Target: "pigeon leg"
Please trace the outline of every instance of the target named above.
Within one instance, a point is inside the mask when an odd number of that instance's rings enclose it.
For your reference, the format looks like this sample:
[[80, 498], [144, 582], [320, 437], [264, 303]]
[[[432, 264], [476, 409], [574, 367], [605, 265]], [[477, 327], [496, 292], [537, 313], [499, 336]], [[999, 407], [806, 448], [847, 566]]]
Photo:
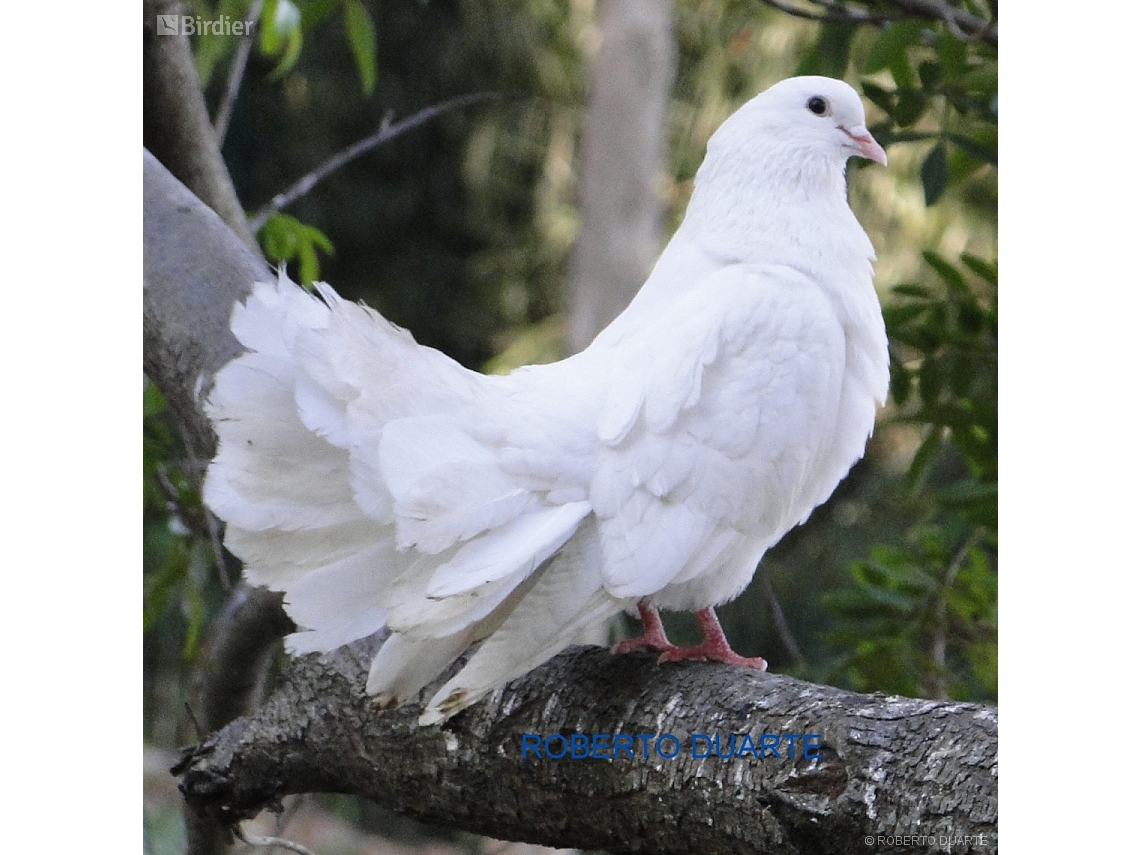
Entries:
[[643, 631], [642, 635], [622, 641], [611, 648], [611, 653], [622, 654], [630, 652], [634, 650], [647, 649], [662, 653], [676, 649], [674, 645], [668, 640], [657, 608], [650, 603], [647, 598], [638, 603], [639, 614], [643, 625]]
[[767, 661], [760, 657], [750, 658], [741, 656], [733, 651], [729, 644], [713, 608], [709, 607], [695, 613], [705, 639], [699, 645], [687, 647], [673, 647], [662, 652], [658, 662], [673, 662], [691, 659], [718, 662], [752, 668], [763, 671], [767, 669]]

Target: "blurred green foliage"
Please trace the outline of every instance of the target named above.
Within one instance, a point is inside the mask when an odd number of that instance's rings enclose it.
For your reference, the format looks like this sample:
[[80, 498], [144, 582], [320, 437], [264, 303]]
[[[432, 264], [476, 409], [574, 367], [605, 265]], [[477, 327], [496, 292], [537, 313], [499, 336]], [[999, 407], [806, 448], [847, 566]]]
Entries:
[[[679, 0], [675, 7], [678, 65], [663, 190], [668, 224], [679, 223], [707, 137], [735, 107], [776, 80], [797, 72], [840, 75], [863, 89], [872, 132], [890, 150], [890, 170], [852, 163], [852, 203], [880, 252], [879, 278], [891, 342], [892, 397], [867, 453], [834, 497], [764, 558], [769, 587], [757, 584], [721, 611], [729, 635], [743, 654], [763, 653], [777, 670], [856, 689], [987, 700], [996, 699], [997, 283], [996, 252], [997, 51], [981, 41], [962, 41], [941, 22], [908, 19], [881, 27], [804, 21], [745, 0]], [[353, 162], [266, 224], [258, 235], [269, 257], [288, 263], [295, 279], [327, 278], [348, 298], [364, 298], [388, 317], [467, 365], [503, 368], [558, 352], [563, 275], [576, 228], [574, 161], [585, 90], [594, 3], [551, 0], [277, 0], [260, 6], [259, 31], [223, 150], [241, 199], [250, 211], [343, 148], [374, 131], [386, 114], [401, 117], [464, 92], [497, 91], [527, 97], [447, 114]], [[144, 600], [149, 739], [175, 739], [159, 722], [177, 711], [187, 665], [224, 593], [224, 579], [196, 489], [204, 464], [190, 458], [161, 396], [149, 384], [144, 391]], [[197, 39], [196, 55], [211, 110], [221, 101], [236, 44], [232, 38]], [[197, 15], [244, 17], [251, 0], [195, 1]], [[691, 628], [683, 616], [666, 616], [680, 641]], [[787, 632], [777, 632], [776, 608], [786, 618]]]
[[198, 474], [186, 471], [182, 444], [167, 404], [157, 387], [147, 380], [143, 392], [144, 416], [143, 461], [144, 567], [147, 571], [144, 579], [143, 632], [150, 632], [168, 609], [177, 608], [184, 623], [182, 657], [189, 660], [195, 654], [205, 623], [203, 592], [208, 588], [210, 563], [207, 557], [208, 542], [185, 525], [184, 515], [187, 510], [204, 520], [199, 494]]
[[835, 676], [856, 689], [885, 688], [908, 695], [993, 699], [997, 691], [997, 582], [995, 562], [997, 535], [997, 266], [964, 254], [961, 269], [929, 251], [923, 255], [936, 274], [937, 284], [902, 284], [893, 289], [898, 298], [884, 309], [891, 343], [891, 396], [897, 407], [892, 419], [914, 426], [922, 437], [900, 487], [909, 491], [916, 519], [899, 544], [873, 546], [869, 558], [853, 564], [854, 587], [827, 594], [825, 601], [840, 621], [829, 637], [842, 652]]

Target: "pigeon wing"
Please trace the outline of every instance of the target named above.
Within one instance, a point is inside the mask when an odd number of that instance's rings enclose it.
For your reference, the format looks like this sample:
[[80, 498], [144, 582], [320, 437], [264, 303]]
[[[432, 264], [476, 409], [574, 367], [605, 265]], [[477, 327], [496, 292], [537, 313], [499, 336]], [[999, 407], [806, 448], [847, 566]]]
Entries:
[[600, 459], [588, 496], [600, 523], [604, 583], [611, 594], [620, 598], [649, 596], [735, 562], [748, 561], [746, 584], [759, 554], [811, 508], [800, 511], [833, 429], [844, 365], [844, 333], [826, 296], [806, 275], [782, 266], [733, 264], [723, 268], [683, 294], [637, 346], [641, 357], [624, 359], [599, 420]]

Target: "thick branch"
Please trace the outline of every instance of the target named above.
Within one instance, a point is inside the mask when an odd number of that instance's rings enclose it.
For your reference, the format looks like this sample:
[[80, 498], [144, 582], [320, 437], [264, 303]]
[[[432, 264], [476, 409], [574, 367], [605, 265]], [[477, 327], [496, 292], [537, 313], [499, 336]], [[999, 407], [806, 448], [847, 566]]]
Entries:
[[[201, 409], [202, 397], [217, 370], [242, 351], [229, 329], [232, 305], [247, 294], [255, 281], [272, 275], [262, 259], [241, 242], [227, 226], [144, 148], [144, 370], [166, 396], [197, 455], [206, 460], [212, 455], [215, 443], [214, 431]], [[280, 645], [279, 639], [290, 625], [280, 605], [280, 597], [241, 586], [233, 595], [221, 619], [213, 626], [197, 681], [194, 704], [205, 727], [215, 729], [250, 707], [244, 706], [264, 672], [264, 662]], [[203, 855], [225, 851], [227, 836], [211, 822], [187, 820], [189, 851]]]
[[[692, 663], [658, 666], [649, 655], [612, 656], [600, 648], [573, 648], [440, 727], [417, 728], [415, 705], [389, 712], [375, 711], [363, 690], [374, 642], [365, 641], [325, 657], [309, 656], [292, 664], [279, 691], [251, 718], [239, 719], [186, 755], [176, 768], [191, 808], [230, 822], [255, 814], [291, 792], [328, 791], [357, 794], [419, 819], [507, 839], [618, 852], [693, 853], [826, 853], [928, 851], [939, 847], [901, 838], [918, 835], [960, 841], [939, 851], [996, 852], [997, 712], [984, 706], [864, 695], [727, 666]], [[681, 750], [674, 760], [658, 757], [650, 740], [640, 740], [633, 759], [522, 758], [522, 734], [620, 734], [676, 735]], [[790, 760], [787, 738], [780, 743], [779, 758], [693, 759], [690, 739], [696, 733], [720, 736], [723, 754], [731, 734], [749, 734], [758, 747], [763, 734], [819, 734], [819, 758], [805, 760], [801, 745]], [[863, 843], [868, 836], [885, 840], [870, 848]]]
[[200, 394], [218, 369], [242, 352], [228, 325], [233, 304], [249, 292], [254, 281], [272, 276], [265, 262], [251, 252], [222, 221], [144, 148], [144, 369], [166, 396], [179, 419], [187, 427], [198, 449], [210, 457], [214, 445], [213, 430], [200, 408]]

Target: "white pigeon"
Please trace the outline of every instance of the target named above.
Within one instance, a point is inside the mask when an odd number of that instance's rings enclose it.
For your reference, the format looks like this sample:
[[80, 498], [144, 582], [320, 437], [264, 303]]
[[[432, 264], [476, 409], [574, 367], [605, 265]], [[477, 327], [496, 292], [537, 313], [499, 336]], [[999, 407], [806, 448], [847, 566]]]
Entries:
[[[366, 687], [382, 706], [407, 703], [476, 641], [483, 645], [427, 702], [420, 724], [438, 723], [571, 645], [582, 631], [621, 612], [639, 609], [646, 633], [615, 648], [660, 650], [662, 660], [705, 659], [764, 669], [764, 660], [739, 657], [728, 645], [712, 608], [742, 593], [764, 552], [829, 496], [863, 451], [888, 385], [887, 339], [872, 279], [873, 247], [847, 204], [845, 166], [853, 154], [886, 164], [885, 153], [867, 131], [860, 97], [843, 82], [820, 76], [784, 80], [741, 107], [711, 138], [684, 221], [631, 305], [582, 352], [558, 363], [521, 368], [506, 376], [486, 376], [467, 370], [366, 307], [344, 301], [321, 283], [319, 300], [283, 279], [258, 285], [232, 316], [232, 330], [248, 351], [219, 372], [207, 407], [221, 441], [204, 486], [205, 501], [227, 525], [226, 546], [244, 562], [249, 582], [285, 592], [286, 610], [301, 629], [286, 642], [292, 654], [330, 650], [388, 627], [391, 632], [372, 664]], [[706, 640], [693, 648], [675, 648], [663, 633], [657, 608], [696, 611]]]

